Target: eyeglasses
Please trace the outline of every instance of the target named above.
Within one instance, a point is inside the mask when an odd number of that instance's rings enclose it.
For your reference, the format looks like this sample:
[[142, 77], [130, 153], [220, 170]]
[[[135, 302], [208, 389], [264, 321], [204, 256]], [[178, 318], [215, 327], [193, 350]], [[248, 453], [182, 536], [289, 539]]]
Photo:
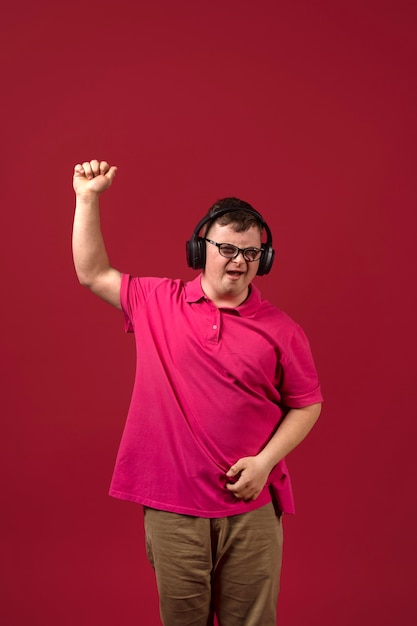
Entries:
[[242, 249], [232, 244], [226, 243], [218, 243], [205, 237], [205, 240], [207, 242], [218, 247], [220, 255], [224, 257], [229, 259], [233, 259], [237, 257], [241, 252], [244, 259], [249, 262], [253, 262], [258, 260], [262, 257], [263, 250], [255, 247], [250, 247]]

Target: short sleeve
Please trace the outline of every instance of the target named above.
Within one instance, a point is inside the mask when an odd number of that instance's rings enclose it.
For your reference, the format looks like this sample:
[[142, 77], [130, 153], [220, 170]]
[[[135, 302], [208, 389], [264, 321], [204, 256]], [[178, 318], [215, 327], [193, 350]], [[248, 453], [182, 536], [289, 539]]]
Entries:
[[280, 387], [280, 391], [283, 404], [291, 408], [300, 408], [320, 402], [323, 400], [317, 372], [307, 337], [300, 327], [296, 325], [293, 333], [288, 343], [285, 358], [283, 365], [283, 373]]
[[142, 308], [146, 306], [149, 298], [162, 283], [167, 283], [167, 279], [154, 277], [133, 277], [127, 274], [122, 274], [120, 297], [121, 305], [124, 316], [124, 327], [126, 332], [135, 332], [135, 321], [137, 316], [137, 312]]
[[121, 290], [120, 297], [122, 309], [124, 316], [124, 326], [125, 332], [134, 332], [134, 327], [132, 317], [132, 308], [130, 302], [130, 290], [131, 276], [127, 274], [122, 274]]

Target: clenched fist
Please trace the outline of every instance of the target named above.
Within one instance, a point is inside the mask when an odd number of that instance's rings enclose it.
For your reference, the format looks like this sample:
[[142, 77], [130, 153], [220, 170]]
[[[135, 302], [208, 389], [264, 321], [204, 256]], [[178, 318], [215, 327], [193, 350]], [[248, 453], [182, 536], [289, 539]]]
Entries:
[[92, 160], [90, 161], [86, 161], [81, 164], [77, 164], [74, 169], [73, 184], [74, 190], [77, 195], [93, 193], [99, 194], [109, 188], [117, 172], [117, 167], [111, 166], [105, 161]]

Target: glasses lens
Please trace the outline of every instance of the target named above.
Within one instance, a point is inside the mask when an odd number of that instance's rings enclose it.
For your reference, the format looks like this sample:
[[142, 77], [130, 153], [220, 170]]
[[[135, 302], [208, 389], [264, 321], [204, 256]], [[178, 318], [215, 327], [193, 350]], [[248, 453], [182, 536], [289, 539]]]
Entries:
[[244, 252], [244, 256], [246, 260], [252, 262], [257, 260], [260, 259], [262, 252], [263, 251], [256, 248], [246, 248]]
[[220, 254], [225, 257], [228, 258], [233, 258], [237, 255], [238, 251], [237, 247], [230, 244], [221, 244], [219, 247]]

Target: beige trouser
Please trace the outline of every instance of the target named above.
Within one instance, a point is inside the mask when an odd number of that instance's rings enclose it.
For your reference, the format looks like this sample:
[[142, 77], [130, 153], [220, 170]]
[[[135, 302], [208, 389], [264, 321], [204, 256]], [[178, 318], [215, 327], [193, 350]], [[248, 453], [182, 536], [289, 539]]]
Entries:
[[229, 517], [210, 519], [175, 514], [145, 507], [145, 525], [147, 554], [155, 570], [160, 600], [160, 614], [164, 626], [212, 626], [215, 613], [220, 626], [275, 626], [282, 553], [282, 522], [276, 515], [272, 503], [251, 512]]

